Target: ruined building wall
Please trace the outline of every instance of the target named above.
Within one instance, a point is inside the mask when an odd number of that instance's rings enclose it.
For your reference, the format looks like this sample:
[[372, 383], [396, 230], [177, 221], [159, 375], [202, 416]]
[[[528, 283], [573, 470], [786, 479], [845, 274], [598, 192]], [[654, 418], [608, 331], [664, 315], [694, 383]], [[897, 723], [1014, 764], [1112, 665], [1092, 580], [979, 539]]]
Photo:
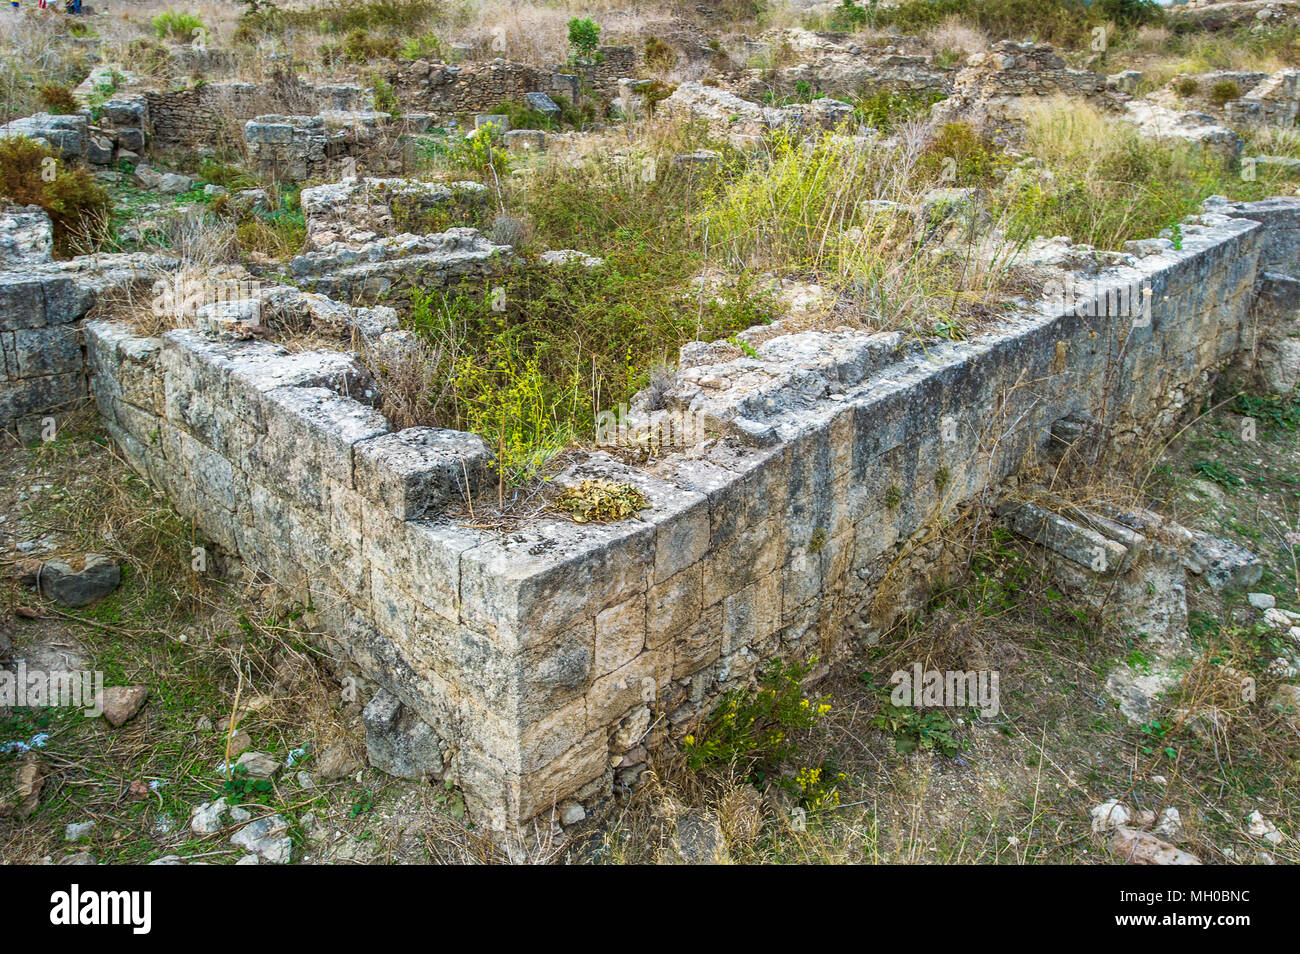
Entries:
[[880, 632], [870, 608], [878, 594], [894, 610], [887, 570], [926, 573], [934, 554], [908, 541], [938, 516], [971, 503], [1042, 447], [1053, 423], [1066, 416], [1091, 419], [1119, 445], [1174, 422], [1240, 347], [1263, 259], [1293, 273], [1300, 227], [1300, 199], [1224, 208], [1184, 226], [1182, 248], [1160, 243], [1087, 289], [1081, 303], [1047, 301], [973, 340], [900, 351], [896, 335], [804, 332], [764, 341], [752, 357], [682, 368], [669, 400], [702, 416], [722, 438], [635, 468], [594, 452], [560, 480], [606, 475], [638, 484], [652, 505], [638, 520], [592, 526], [549, 515], [505, 535], [469, 527], [459, 510], [463, 479], [478, 480], [489, 454], [478, 438], [428, 428], [392, 433], [362, 372], [349, 357], [327, 352], [290, 354], [264, 341], [230, 342], [182, 330], [148, 341], [107, 323], [86, 326], [94, 392], [114, 437], [135, 467], [155, 480], [210, 536], [308, 601], [329, 644], [436, 729], [443, 742], [442, 776], [462, 786], [473, 815], [491, 828], [513, 828], [571, 798], [593, 806], [619, 785], [634, 785], [653, 746], [679, 733], [727, 689], [742, 685], [769, 657], [837, 659]]

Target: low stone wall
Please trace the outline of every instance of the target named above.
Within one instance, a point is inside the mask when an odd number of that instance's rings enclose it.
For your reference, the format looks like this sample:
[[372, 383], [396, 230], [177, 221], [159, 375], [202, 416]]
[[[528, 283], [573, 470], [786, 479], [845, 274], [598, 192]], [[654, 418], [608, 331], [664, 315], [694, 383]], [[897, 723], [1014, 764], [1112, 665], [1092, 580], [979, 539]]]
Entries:
[[32, 220], [27, 231], [41, 234], [23, 250], [9, 248], [0, 273], [0, 432], [26, 443], [52, 435], [46, 419], [52, 417], [55, 430], [62, 425], [62, 414], [85, 402], [87, 394], [86, 368], [78, 321], [88, 313], [99, 297], [136, 284], [170, 263], [139, 254], [109, 255], [50, 263], [49, 218], [34, 208], [31, 212], [0, 214], [0, 227], [12, 238], [15, 216]]
[[1085, 70], [1070, 70], [1051, 45], [1003, 41], [993, 44], [991, 51], [971, 55], [954, 79], [951, 98], [932, 107], [932, 115], [938, 122], [949, 122], [964, 118], [970, 113], [996, 118], [1014, 117], [1023, 103], [1033, 98], [1059, 95], [1085, 97], [1104, 103], [1108, 83], [1105, 75]]
[[1224, 108], [1225, 114], [1230, 121], [1242, 123], [1294, 126], [1300, 117], [1300, 69], [1290, 68], [1281, 70], [1261, 82], [1241, 98], [1227, 103]]
[[239, 82], [210, 83], [182, 90], [145, 92], [150, 126], [150, 143], [154, 150], [163, 153], [208, 153], [223, 147], [241, 146], [244, 123], [262, 114], [317, 114], [328, 110], [350, 111], [363, 109], [368, 105], [366, 91], [360, 86], [312, 86], [294, 78], [283, 78], [262, 84]]
[[543, 92], [564, 97], [575, 104], [585, 95], [607, 104], [618, 96], [618, 79], [635, 75], [636, 57], [632, 47], [601, 47], [601, 60], [594, 65], [543, 69], [506, 62], [457, 66], [420, 60], [394, 71], [389, 77], [404, 108], [431, 113], [443, 118], [489, 111], [506, 100], [522, 101], [527, 92]]
[[403, 172], [407, 162], [407, 137], [410, 132], [422, 132], [428, 125], [423, 117], [394, 118], [386, 113], [371, 111], [329, 111], [315, 116], [259, 115], [245, 124], [244, 135], [251, 171], [258, 176], [278, 181], [303, 182], [310, 180], [330, 181], [360, 173], [387, 175]]
[[588, 453], [559, 482], [604, 475], [637, 484], [651, 505], [637, 519], [596, 526], [550, 515], [506, 534], [474, 528], [459, 503], [489, 466], [489, 451], [477, 437], [425, 428], [394, 433], [377, 410], [373, 384], [350, 356], [331, 352], [290, 353], [265, 341], [231, 342], [181, 330], [150, 341], [103, 322], [86, 326], [95, 397], [130, 462], [160, 485], [211, 537], [284, 585], [307, 605], [329, 644], [435, 729], [440, 740], [437, 775], [462, 786], [473, 816], [491, 829], [514, 829], [572, 799], [592, 808], [619, 786], [636, 786], [650, 748], [680, 734], [726, 690], [743, 685], [766, 659], [819, 657], [829, 665], [871, 640], [907, 603], [896, 581], [933, 570], [934, 553], [918, 532], [943, 515], [973, 504], [1043, 447], [1056, 421], [1086, 420], [1120, 446], [1149, 428], [1168, 428], [1239, 350], [1264, 261], [1278, 273], [1295, 274], [1300, 199], [1227, 207], [1184, 225], [1182, 249], [1151, 241], [1124, 264], [969, 341], [900, 348], [897, 335], [805, 332], [761, 340], [757, 357], [726, 358], [706, 346], [689, 348], [662, 414], [694, 415], [714, 439], [679, 448], [647, 466], [630, 467], [602, 453]]

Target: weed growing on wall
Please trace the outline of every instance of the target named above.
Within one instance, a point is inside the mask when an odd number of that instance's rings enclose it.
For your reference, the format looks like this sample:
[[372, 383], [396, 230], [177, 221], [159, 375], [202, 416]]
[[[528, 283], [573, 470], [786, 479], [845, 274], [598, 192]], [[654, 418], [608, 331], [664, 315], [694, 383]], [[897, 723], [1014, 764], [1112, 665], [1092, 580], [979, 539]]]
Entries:
[[809, 698], [804, 692], [803, 681], [817, 662], [814, 657], [807, 662], [786, 664], [774, 659], [766, 668], [753, 691], [734, 690], [728, 693], [702, 729], [685, 740], [688, 763], [693, 770], [719, 764], [746, 767], [757, 773], [770, 773], [795, 753], [795, 744], [791, 734], [811, 728], [831, 709], [826, 698]]

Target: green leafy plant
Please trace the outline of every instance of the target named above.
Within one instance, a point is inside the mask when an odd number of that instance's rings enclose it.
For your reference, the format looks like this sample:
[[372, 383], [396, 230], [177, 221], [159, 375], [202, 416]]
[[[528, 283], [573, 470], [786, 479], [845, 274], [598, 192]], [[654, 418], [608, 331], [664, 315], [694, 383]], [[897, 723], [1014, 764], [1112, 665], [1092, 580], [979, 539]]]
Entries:
[[933, 751], [948, 757], [954, 757], [969, 747], [969, 741], [957, 736], [958, 728], [945, 710], [936, 708], [919, 708], [912, 706], [895, 706], [890, 699], [890, 693], [887, 687], [879, 691], [882, 697], [881, 711], [872, 719], [872, 723], [894, 737], [896, 750], [901, 754], [909, 754], [915, 751]]
[[248, 777], [246, 765], [235, 765], [232, 769], [229, 778], [222, 784], [222, 793], [233, 800], [244, 802], [251, 802], [260, 801], [274, 792], [274, 787], [270, 781], [266, 779]]
[[568, 20], [568, 37], [571, 53], [571, 62], [582, 60], [599, 61], [599, 40], [601, 29], [599, 25], [589, 18], [575, 18]]
[[1239, 476], [1235, 474], [1219, 461], [1197, 461], [1194, 466], [1194, 472], [1199, 476], [1209, 480], [1229, 490], [1233, 490], [1244, 484], [1244, 480]]
[[204, 29], [204, 24], [197, 14], [179, 12], [172, 8], [157, 15], [152, 19], [151, 23], [156, 35], [160, 39], [170, 38], [178, 42], [189, 42], [195, 38], [195, 31]]
[[786, 664], [774, 659], [763, 671], [755, 691], [728, 691], [701, 731], [684, 738], [688, 766], [695, 770], [718, 764], [739, 766], [760, 777], [772, 774], [795, 753], [793, 734], [812, 727], [831, 710], [827, 697], [811, 698], [804, 693], [803, 681], [817, 663], [814, 656], [805, 664]]

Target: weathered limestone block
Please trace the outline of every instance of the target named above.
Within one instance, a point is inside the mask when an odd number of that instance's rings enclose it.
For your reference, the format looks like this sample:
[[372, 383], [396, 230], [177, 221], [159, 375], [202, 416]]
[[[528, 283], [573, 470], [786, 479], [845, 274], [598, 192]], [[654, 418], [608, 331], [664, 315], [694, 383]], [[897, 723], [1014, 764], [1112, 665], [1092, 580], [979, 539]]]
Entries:
[[381, 688], [363, 711], [368, 759], [371, 765], [390, 775], [401, 778], [420, 779], [440, 776], [444, 769], [442, 753], [443, 742], [432, 728], [406, 707], [396, 697]]
[[768, 107], [743, 99], [731, 92], [694, 81], [681, 83], [673, 93], [658, 105], [665, 112], [708, 123], [710, 130], [739, 143], [751, 142], [771, 130], [784, 128], [836, 130], [852, 122], [853, 108], [848, 104], [824, 97], [807, 104], [796, 104], [784, 107]]
[[51, 146], [59, 157], [65, 160], [74, 160], [84, 158], [86, 152], [88, 132], [88, 121], [84, 115], [54, 115], [46, 113], [39, 113], [29, 117], [15, 120], [0, 126], [0, 138], [15, 137], [26, 137], [44, 141]]
[[296, 282], [303, 287], [345, 301], [367, 301], [390, 300], [395, 305], [407, 303], [409, 298], [401, 294], [412, 287], [443, 286], [467, 277], [493, 275], [502, 268], [513, 250], [508, 246], [496, 245], [473, 228], [453, 228], [443, 232], [420, 236], [404, 234], [353, 245], [335, 242], [290, 260], [290, 269]]
[[16, 207], [0, 210], [0, 258], [8, 268], [32, 264], [39, 265], [50, 261], [53, 246], [52, 233], [52, 224], [47, 213], [37, 206], [30, 206], [24, 209]]
[[1125, 104], [1125, 112], [1120, 118], [1139, 127], [1143, 133], [1161, 139], [1180, 139], [1215, 151], [1231, 162], [1235, 162], [1241, 154], [1242, 142], [1235, 132], [1215, 121], [1213, 117], [1203, 113], [1190, 111], [1178, 112], [1147, 100], [1134, 100]]
[[359, 443], [356, 447], [356, 487], [363, 495], [386, 506], [400, 520], [411, 520], [440, 512], [450, 502], [464, 501], [468, 494], [476, 493], [487, 479], [493, 455], [486, 442], [479, 436], [453, 430], [419, 427], [386, 434]]

